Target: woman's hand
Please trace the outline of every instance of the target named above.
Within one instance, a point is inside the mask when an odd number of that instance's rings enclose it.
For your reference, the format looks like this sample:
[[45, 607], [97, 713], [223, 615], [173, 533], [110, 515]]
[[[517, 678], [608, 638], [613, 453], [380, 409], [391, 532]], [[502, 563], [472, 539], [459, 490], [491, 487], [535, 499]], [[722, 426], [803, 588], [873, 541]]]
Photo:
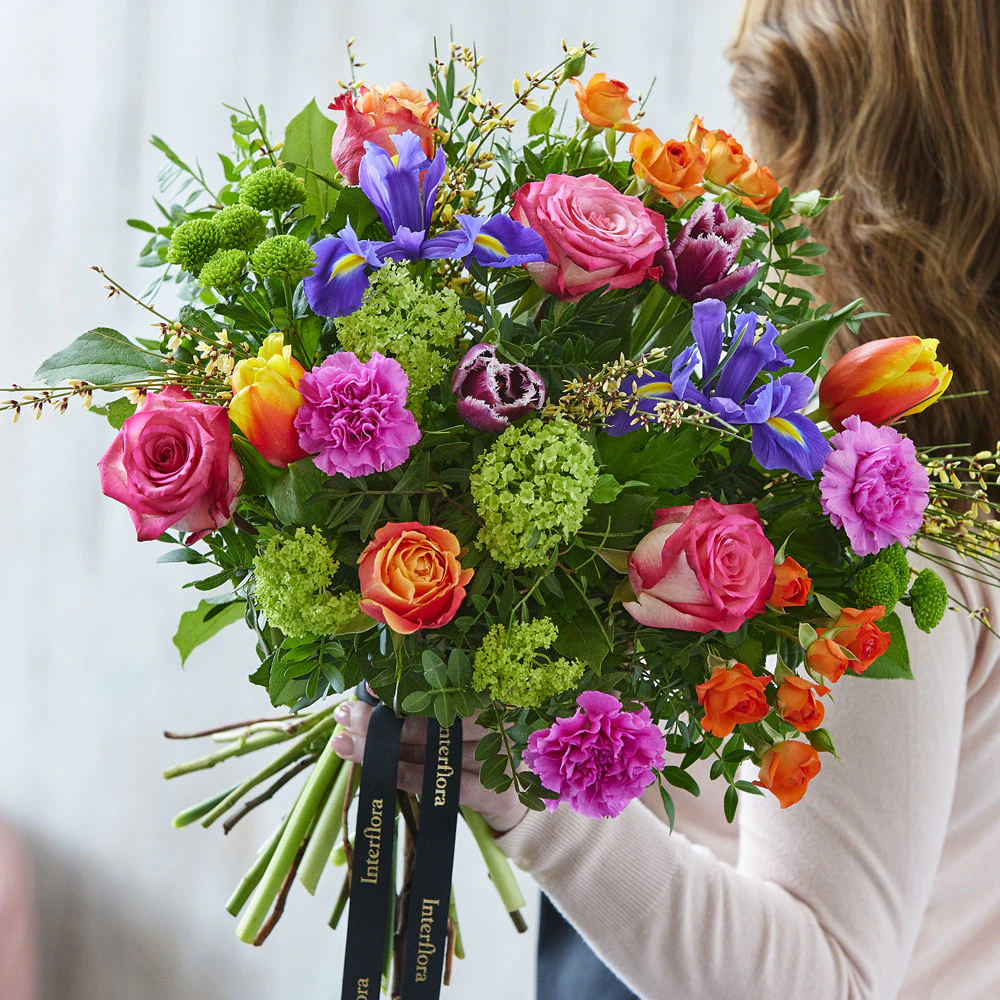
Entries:
[[[502, 833], [512, 829], [526, 815], [527, 809], [519, 800], [513, 788], [499, 794], [483, 787], [479, 780], [480, 763], [473, 756], [478, 741], [489, 731], [466, 719], [463, 724], [461, 803], [481, 814], [495, 831]], [[373, 706], [357, 700], [348, 700], [337, 707], [333, 716], [345, 731], [333, 738], [332, 747], [340, 757], [360, 764], [363, 760], [366, 736]], [[422, 790], [427, 724], [425, 717], [406, 718], [401, 734], [398, 788], [419, 794]]]

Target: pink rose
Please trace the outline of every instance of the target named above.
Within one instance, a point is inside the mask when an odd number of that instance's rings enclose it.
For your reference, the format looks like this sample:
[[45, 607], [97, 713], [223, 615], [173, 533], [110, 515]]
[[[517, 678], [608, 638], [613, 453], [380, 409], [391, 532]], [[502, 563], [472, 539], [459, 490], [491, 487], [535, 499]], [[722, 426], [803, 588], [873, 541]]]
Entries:
[[663, 269], [653, 266], [654, 255], [665, 246], [665, 222], [661, 215], [646, 208], [639, 197], [623, 195], [613, 185], [593, 175], [579, 177], [553, 174], [542, 181], [527, 183], [515, 193], [512, 217], [541, 235], [549, 251], [549, 262], [526, 264], [533, 278], [545, 292], [566, 299], [577, 299], [591, 291], [606, 285], [616, 289], [631, 288], [648, 279], [658, 280]]
[[228, 411], [223, 407], [195, 402], [187, 390], [171, 384], [157, 394], [148, 394], [128, 419], [99, 463], [103, 493], [128, 507], [140, 541], [155, 539], [171, 527], [189, 534], [185, 543], [191, 545], [229, 521], [236, 497], [243, 483], [243, 471], [232, 447]]
[[749, 618], [761, 612], [775, 585], [774, 550], [763, 532], [759, 515], [752, 504], [722, 505], [710, 499], [699, 499], [693, 506], [657, 509], [653, 529], [641, 541], [629, 559], [629, 578], [637, 600], [623, 606], [641, 625], [705, 633], [714, 630], [733, 632]]

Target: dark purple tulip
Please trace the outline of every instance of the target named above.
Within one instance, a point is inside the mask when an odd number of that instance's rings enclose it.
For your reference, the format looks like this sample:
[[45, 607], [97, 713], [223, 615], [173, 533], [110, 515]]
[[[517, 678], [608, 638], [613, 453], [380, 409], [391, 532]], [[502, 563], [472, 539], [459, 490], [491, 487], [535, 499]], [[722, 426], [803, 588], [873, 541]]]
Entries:
[[714, 202], [699, 207], [684, 224], [678, 234], [657, 254], [654, 264], [664, 267], [660, 282], [666, 290], [693, 303], [710, 298], [725, 300], [746, 285], [756, 273], [759, 265], [756, 261], [740, 267], [733, 267], [743, 241], [755, 231], [755, 225], [740, 217], [728, 219], [721, 205]]
[[500, 362], [496, 356], [496, 347], [488, 344], [478, 344], [471, 348], [456, 368], [451, 382], [459, 416], [473, 429], [486, 433], [499, 433], [506, 429], [511, 421], [542, 408], [546, 398], [546, 388], [540, 376], [525, 365]]

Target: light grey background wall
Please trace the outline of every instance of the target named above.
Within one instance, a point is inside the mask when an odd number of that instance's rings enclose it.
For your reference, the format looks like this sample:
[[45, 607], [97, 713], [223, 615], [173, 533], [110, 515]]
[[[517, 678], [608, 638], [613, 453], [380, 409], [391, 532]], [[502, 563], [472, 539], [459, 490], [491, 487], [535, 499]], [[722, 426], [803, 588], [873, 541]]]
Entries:
[[[46, 1000], [177, 1000], [214, 998], [318, 1000], [338, 995], [343, 938], [324, 926], [340, 881], [327, 876], [315, 901], [296, 890], [281, 924], [261, 951], [237, 943], [223, 904], [273, 823], [271, 814], [249, 817], [224, 843], [220, 830], [171, 829], [175, 811], [214, 792], [240, 767], [165, 784], [158, 775], [186, 749], [159, 738], [163, 728], [193, 729], [268, 711], [265, 696], [244, 681], [255, 662], [248, 635], [236, 626], [193, 655], [182, 673], [170, 642], [179, 614], [196, 603], [193, 592], [180, 590], [189, 568], [153, 565], [159, 547], [136, 544], [125, 509], [101, 496], [94, 464], [113, 436], [106, 423], [77, 409], [0, 428], [0, 814], [26, 841], [34, 862], [40, 907], [42, 994]], [[433, 35], [478, 43], [486, 57], [483, 91], [506, 97], [513, 77], [554, 64], [561, 37], [599, 42], [601, 55], [593, 65], [643, 91], [657, 75], [647, 120], [662, 136], [679, 135], [695, 111], [714, 124], [736, 130], [723, 55], [741, 0], [670, 0], [628, 5], [600, 0], [510, 0], [494, 3], [195, 0], [152, 3], [130, 0], [38, 0], [5, 6], [0, 29], [0, 384], [27, 383], [37, 362], [86, 329], [102, 324], [143, 336], [147, 318], [127, 302], [105, 300], [93, 262], [140, 290], [146, 278], [132, 267], [143, 236], [122, 223], [127, 216], [151, 216], [150, 196], [161, 161], [145, 140], [154, 131], [213, 171], [216, 151], [228, 147], [226, 102], [263, 101], [278, 126], [315, 95], [325, 107], [345, 73], [344, 40], [355, 34], [368, 81], [423, 83]], [[451, 997], [491, 1000], [532, 997], [534, 934], [514, 935], [466, 837], [459, 845], [457, 893], [469, 959], [457, 966]]]

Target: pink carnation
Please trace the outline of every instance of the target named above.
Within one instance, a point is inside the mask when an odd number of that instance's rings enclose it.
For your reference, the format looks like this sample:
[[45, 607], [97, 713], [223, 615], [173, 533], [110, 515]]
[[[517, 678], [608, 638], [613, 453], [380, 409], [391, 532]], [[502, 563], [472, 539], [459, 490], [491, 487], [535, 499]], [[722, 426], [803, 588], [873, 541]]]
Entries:
[[896, 541], [906, 545], [921, 525], [929, 494], [929, 481], [927, 472], [917, 459], [913, 442], [889, 426], [877, 427], [854, 414], [844, 421], [844, 429], [831, 439], [833, 447], [824, 464], [820, 484], [822, 508], [836, 527], [844, 529], [855, 552], [862, 556], [874, 554]]
[[301, 447], [314, 457], [316, 466], [329, 475], [342, 474], [348, 477], [357, 477], [392, 469], [406, 461], [410, 449], [421, 437], [414, 416], [405, 408], [409, 379], [398, 362], [375, 352], [367, 363], [361, 363], [352, 352], [338, 352], [327, 357], [322, 364], [303, 376], [297, 387], [304, 400], [295, 417], [295, 425]]
[[[595, 691], [585, 691], [576, 699], [580, 709], [573, 717], [557, 719], [549, 728], [532, 733], [522, 757], [524, 762], [540, 779], [544, 787], [554, 792], [576, 812], [591, 818], [616, 816], [654, 780], [653, 770], [664, 765], [665, 737], [652, 722], [648, 708], [644, 706], [637, 712], [623, 711], [621, 702], [611, 695]], [[546, 804], [551, 810], [558, 806], [557, 800], [547, 800]]]

